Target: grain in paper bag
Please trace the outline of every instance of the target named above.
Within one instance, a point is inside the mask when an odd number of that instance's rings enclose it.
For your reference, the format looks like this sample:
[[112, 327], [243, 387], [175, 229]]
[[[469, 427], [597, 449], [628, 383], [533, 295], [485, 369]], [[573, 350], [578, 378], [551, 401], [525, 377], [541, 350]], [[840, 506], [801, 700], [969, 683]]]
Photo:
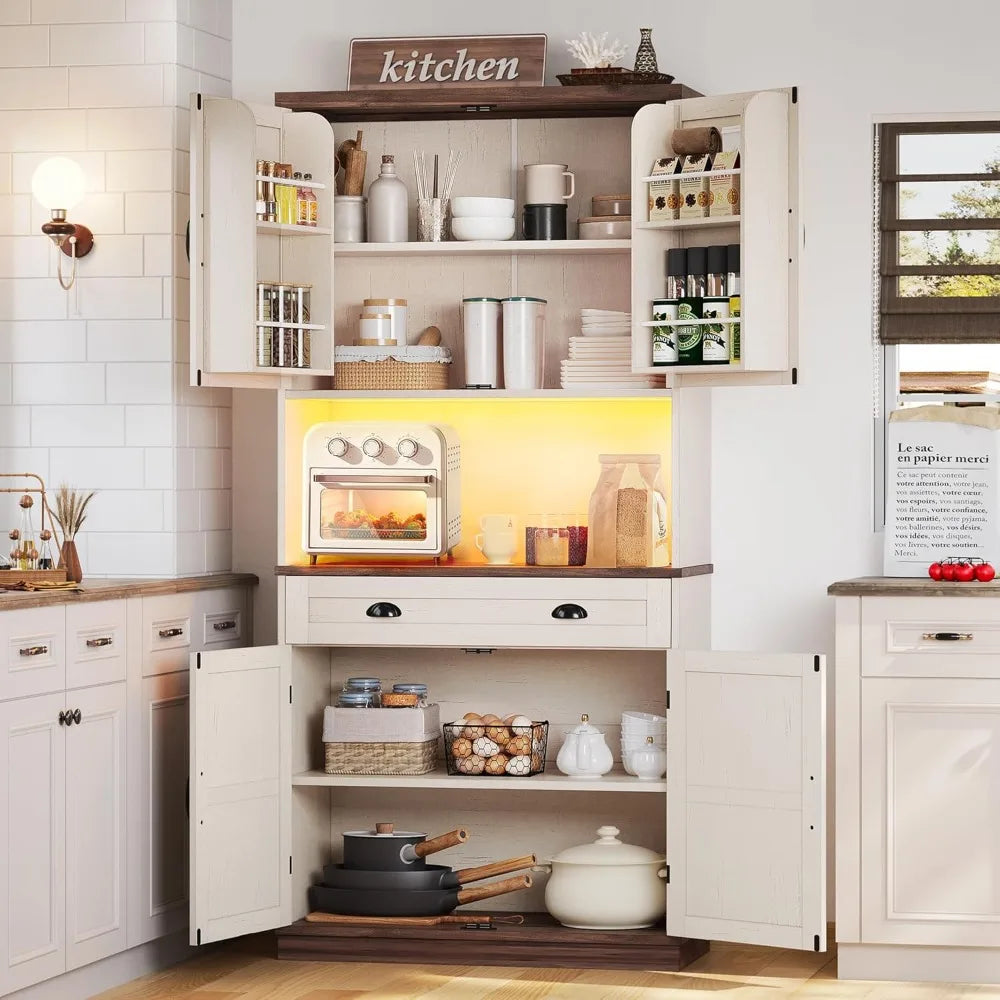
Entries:
[[658, 455], [640, 454], [600, 455], [601, 473], [590, 500], [589, 515], [589, 533], [587, 565], [597, 567], [628, 567], [633, 568], [670, 565], [669, 516], [661, 473], [661, 461]]

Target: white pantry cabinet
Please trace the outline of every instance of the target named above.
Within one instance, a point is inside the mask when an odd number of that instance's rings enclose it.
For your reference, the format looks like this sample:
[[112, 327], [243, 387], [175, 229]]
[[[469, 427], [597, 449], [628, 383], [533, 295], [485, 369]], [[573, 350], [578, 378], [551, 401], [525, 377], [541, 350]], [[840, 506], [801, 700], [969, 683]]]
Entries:
[[871, 579], [833, 585], [830, 592], [837, 595], [837, 891], [836, 916], [841, 978], [1000, 982], [1000, 782], [996, 773], [1000, 750], [1000, 661], [995, 652], [1000, 626], [1000, 586], [936, 584], [932, 581]]

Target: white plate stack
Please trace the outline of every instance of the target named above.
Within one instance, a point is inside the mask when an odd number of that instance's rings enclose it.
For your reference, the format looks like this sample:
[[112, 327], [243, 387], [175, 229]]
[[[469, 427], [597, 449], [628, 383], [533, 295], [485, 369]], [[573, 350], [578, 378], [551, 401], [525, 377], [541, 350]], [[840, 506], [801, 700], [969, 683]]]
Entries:
[[665, 376], [632, 373], [631, 313], [602, 310], [582, 309], [581, 314], [581, 336], [569, 338], [569, 357], [561, 363], [561, 384], [564, 389], [629, 389], [664, 388]]
[[649, 747], [648, 738], [652, 737], [654, 746], [666, 750], [666, 718], [648, 713], [633, 711], [624, 711], [622, 715], [622, 733], [621, 740], [622, 762], [627, 774], [636, 775], [630, 764], [630, 754], [637, 750], [644, 750]]

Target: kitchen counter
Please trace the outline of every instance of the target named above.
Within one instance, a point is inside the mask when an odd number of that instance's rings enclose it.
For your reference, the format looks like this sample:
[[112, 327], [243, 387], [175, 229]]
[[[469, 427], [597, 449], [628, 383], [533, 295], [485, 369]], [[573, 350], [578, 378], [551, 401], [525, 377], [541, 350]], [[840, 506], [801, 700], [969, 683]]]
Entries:
[[0, 591], [0, 610], [15, 610], [59, 604], [81, 603], [113, 600], [139, 596], [171, 594], [244, 586], [256, 586], [259, 581], [255, 574], [237, 573], [221, 573], [186, 577], [170, 578], [103, 579], [85, 580], [78, 590], [64, 590], [29, 592], [14, 591], [10, 592]]
[[388, 576], [411, 577], [458, 577], [589, 578], [619, 578], [664, 579], [689, 577], [712, 574], [713, 564], [640, 568], [587, 567], [506, 565], [479, 563], [447, 562], [436, 564], [429, 562], [388, 562], [334, 562], [315, 565], [279, 565], [275, 567], [275, 576]]
[[935, 581], [928, 577], [918, 578], [863, 577], [837, 582], [828, 587], [828, 594], [838, 596], [907, 596], [930, 597], [988, 597], [1000, 598], [1000, 578], [989, 583]]

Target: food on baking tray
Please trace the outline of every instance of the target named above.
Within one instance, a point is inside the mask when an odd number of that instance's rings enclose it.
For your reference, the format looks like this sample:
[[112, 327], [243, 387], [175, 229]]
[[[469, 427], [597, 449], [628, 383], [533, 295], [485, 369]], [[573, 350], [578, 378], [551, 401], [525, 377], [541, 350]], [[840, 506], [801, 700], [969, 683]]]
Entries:
[[426, 537], [426, 516], [422, 513], [416, 513], [404, 518], [393, 511], [376, 516], [363, 509], [335, 512], [332, 521], [323, 526], [322, 537], [374, 537], [386, 539], [413, 538], [421, 539]]

